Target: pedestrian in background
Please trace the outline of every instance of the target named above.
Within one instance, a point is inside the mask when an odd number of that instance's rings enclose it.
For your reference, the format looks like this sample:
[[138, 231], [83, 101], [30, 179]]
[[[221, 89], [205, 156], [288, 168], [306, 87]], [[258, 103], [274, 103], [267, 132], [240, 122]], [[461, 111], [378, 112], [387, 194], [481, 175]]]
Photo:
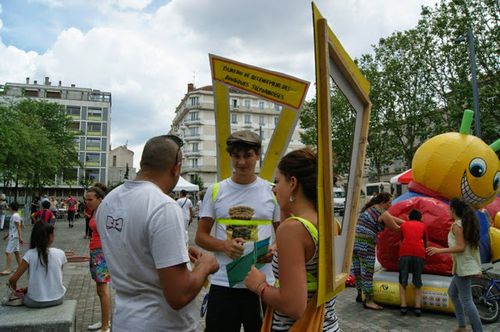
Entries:
[[453, 277], [447, 292], [453, 303], [459, 327], [454, 331], [463, 332], [467, 331], [466, 326], [465, 315], [467, 315], [472, 326], [473, 332], [478, 332], [483, 331], [478, 311], [473, 301], [471, 289], [471, 282], [473, 277], [482, 274], [479, 247], [480, 233], [479, 222], [476, 216], [474, 209], [460, 198], [455, 198], [450, 201], [450, 214], [454, 220], [448, 236], [448, 248], [441, 248], [431, 247], [427, 248], [427, 253], [431, 256], [437, 254], [449, 253], [452, 254], [453, 264], [452, 271]]
[[21, 218], [18, 213], [19, 205], [16, 201], [9, 203], [9, 209], [12, 215], [11, 216], [9, 227], [9, 231], [7, 235], [5, 235], [3, 239], [8, 241], [5, 252], [6, 254], [6, 265], [4, 270], [0, 274], [1, 275], [9, 275], [11, 272], [11, 254], [14, 253], [18, 266], [19, 266], [21, 262], [20, 253], [19, 255], [20, 248], [20, 244], [24, 243], [22, 238], [21, 225]]
[[74, 197], [70, 196], [68, 196], [67, 201], [66, 199], [65, 203], [67, 207], [67, 213], [68, 227], [73, 228], [74, 226], [74, 222], [77, 206], [78, 202], [77, 201]]
[[6, 211], [8, 207], [7, 203], [6, 202], [6, 195], [2, 193], [1, 195], [0, 193], [0, 230], [3, 230], [4, 226], [5, 216]]

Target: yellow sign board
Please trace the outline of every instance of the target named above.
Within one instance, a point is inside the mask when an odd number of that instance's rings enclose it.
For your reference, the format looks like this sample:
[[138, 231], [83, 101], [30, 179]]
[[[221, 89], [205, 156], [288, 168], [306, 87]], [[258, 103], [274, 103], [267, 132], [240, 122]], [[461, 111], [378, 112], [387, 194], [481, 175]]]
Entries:
[[260, 176], [269, 181], [273, 179], [276, 166], [287, 147], [299, 118], [301, 108], [309, 86], [309, 82], [280, 73], [252, 66], [210, 54], [209, 57], [211, 66], [214, 92], [217, 151], [218, 181], [222, 180], [231, 176], [231, 169], [230, 158], [226, 152], [226, 140], [231, 132], [229, 114], [231, 110], [228, 100], [230, 87], [255, 95], [261, 98], [284, 106], [280, 112], [280, 117], [267, 147], [266, 155], [260, 170]]
[[287, 75], [248, 65], [213, 55], [210, 56], [212, 72], [212, 78], [217, 81], [222, 82], [231, 86], [248, 92], [290, 107], [298, 110], [302, 105], [308, 89], [309, 83]]

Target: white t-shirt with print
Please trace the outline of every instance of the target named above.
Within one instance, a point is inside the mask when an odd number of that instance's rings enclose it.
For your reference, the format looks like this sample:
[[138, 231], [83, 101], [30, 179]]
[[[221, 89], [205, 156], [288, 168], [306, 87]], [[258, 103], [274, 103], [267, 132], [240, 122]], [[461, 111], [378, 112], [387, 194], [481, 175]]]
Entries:
[[19, 214], [16, 212], [14, 213], [13, 213], [10, 220], [9, 229], [9, 238], [18, 238], [19, 236], [17, 225], [21, 222], [21, 218]]
[[193, 205], [190, 199], [186, 197], [182, 197], [177, 200], [178, 205], [180, 206], [183, 212], [183, 216], [185, 223], [186, 221], [186, 227], [190, 219], [190, 209], [194, 208], [193, 207]]
[[[201, 205], [200, 218], [206, 217], [214, 219], [223, 219], [230, 218], [229, 209], [236, 206], [246, 206], [251, 207], [254, 211], [253, 220], [271, 220], [279, 223], [280, 211], [273, 194], [271, 185], [266, 181], [258, 177], [253, 183], [244, 185], [236, 183], [230, 178], [220, 182], [215, 203], [212, 202], [212, 197], [213, 185], [208, 188]], [[230, 287], [225, 266], [233, 260], [222, 252], [215, 252], [214, 254], [219, 264], [219, 269], [211, 278], [211, 283], [215, 285]], [[272, 224], [266, 225], [258, 226], [258, 241], [271, 237], [271, 245], [274, 232]], [[226, 225], [215, 222], [213, 233], [216, 238], [222, 240], [227, 240]], [[274, 284], [274, 277], [272, 271], [271, 264], [265, 264], [260, 270], [266, 274], [267, 283]], [[245, 253], [249, 252], [253, 250], [254, 242], [248, 241], [244, 245]], [[233, 288], [246, 288], [242, 282], [233, 286]]]
[[119, 186], [106, 196], [96, 212], [96, 221], [101, 240], [105, 258], [110, 272], [112, 285], [116, 290], [116, 304], [113, 322], [113, 331], [197, 331], [198, 321], [195, 299], [180, 310], [173, 310], [164, 297], [157, 270], [189, 262], [189, 258], [184, 236], [185, 231], [182, 212], [179, 206], [173, 199], [166, 195], [153, 183], [145, 181], [125, 181], [124, 185]]
[[65, 254], [62, 250], [55, 248], [48, 248], [48, 264], [47, 268], [41, 264], [37, 250], [38, 249], [29, 249], [24, 255], [23, 260], [27, 262], [29, 266], [28, 289], [27, 295], [33, 300], [40, 302], [46, 302], [58, 300], [64, 296], [66, 289], [63, 284], [63, 280], [62, 267], [67, 261]]

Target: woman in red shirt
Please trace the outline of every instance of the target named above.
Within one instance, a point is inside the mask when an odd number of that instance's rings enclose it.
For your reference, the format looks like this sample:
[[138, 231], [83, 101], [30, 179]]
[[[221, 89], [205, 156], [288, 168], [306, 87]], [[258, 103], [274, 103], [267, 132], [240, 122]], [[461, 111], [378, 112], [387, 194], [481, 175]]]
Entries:
[[421, 220], [422, 215], [419, 210], [413, 209], [408, 216], [409, 220], [400, 225], [402, 241], [400, 248], [398, 265], [399, 271], [400, 294], [401, 308], [401, 314], [405, 316], [407, 312], [406, 293], [406, 287], [408, 283], [408, 278], [410, 272], [414, 278], [412, 280], [415, 287], [415, 316], [421, 316], [422, 284], [422, 277], [427, 244], [427, 231], [426, 226]]
[[99, 330], [105, 332], [110, 332], [110, 314], [111, 302], [110, 293], [108, 285], [110, 281], [110, 277], [106, 261], [103, 254], [102, 247], [99, 234], [96, 227], [95, 213], [106, 193], [100, 188], [96, 187], [92, 187], [85, 193], [85, 202], [92, 214], [89, 224], [91, 231], [91, 238], [89, 243], [90, 255], [90, 271], [93, 279], [96, 283], [96, 289], [100, 300], [101, 308], [101, 322], [96, 323], [88, 326], [88, 330]]

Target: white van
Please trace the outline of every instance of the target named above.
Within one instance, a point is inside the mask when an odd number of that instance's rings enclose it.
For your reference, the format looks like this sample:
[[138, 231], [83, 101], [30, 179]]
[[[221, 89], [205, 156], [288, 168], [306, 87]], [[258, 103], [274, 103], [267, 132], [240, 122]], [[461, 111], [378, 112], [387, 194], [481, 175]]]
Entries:
[[341, 217], [344, 215], [346, 194], [343, 188], [338, 187], [334, 187], [333, 190], [333, 197], [334, 213], [338, 213]]

